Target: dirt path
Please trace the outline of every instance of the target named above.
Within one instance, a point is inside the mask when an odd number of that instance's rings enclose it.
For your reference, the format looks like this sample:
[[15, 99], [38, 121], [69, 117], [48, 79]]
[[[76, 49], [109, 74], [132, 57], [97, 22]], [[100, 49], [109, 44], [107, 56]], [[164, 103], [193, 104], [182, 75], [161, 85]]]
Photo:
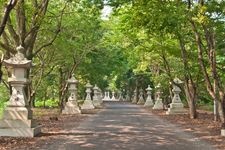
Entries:
[[31, 149], [35, 149], [62, 150], [126, 150], [172, 150], [216, 150], [212, 146], [204, 141], [200, 140], [192, 135], [183, 131], [183, 130], [176, 126], [163, 120], [156, 116], [148, 112], [140, 106], [124, 103], [112, 102], [106, 104], [106, 108], [99, 113], [92, 116], [85, 120], [77, 127], [68, 126], [69, 128], [51, 134], [51, 139], [50, 137], [46, 143], [41, 142], [37, 147]]

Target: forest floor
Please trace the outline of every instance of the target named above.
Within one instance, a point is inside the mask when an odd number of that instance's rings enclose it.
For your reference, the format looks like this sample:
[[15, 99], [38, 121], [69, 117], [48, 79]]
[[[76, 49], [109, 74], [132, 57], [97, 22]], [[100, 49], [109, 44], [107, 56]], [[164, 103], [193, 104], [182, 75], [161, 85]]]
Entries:
[[[57, 133], [67, 128], [75, 128], [79, 126], [83, 122], [92, 116], [92, 114], [72, 115], [59, 115], [58, 109], [35, 109], [34, 111], [35, 117], [38, 121], [40, 123], [43, 125], [42, 132], [39, 136], [32, 138], [20, 138], [0, 137], [0, 150], [25, 149], [38, 149], [39, 146], [50, 145], [54, 144], [52, 139], [56, 138]], [[148, 109], [144, 109], [158, 116], [163, 120], [165, 120], [172, 124], [176, 124], [186, 132], [192, 134], [200, 140], [208, 141], [212, 145], [219, 149], [225, 149], [225, 138], [220, 136], [220, 123], [212, 121], [213, 119], [213, 115], [211, 112], [199, 110], [198, 113], [198, 119], [193, 120], [189, 119], [189, 115], [165, 115], [165, 111], [159, 111]], [[95, 114], [101, 110], [95, 110]]]
[[[88, 118], [91, 114], [71, 115], [60, 115], [59, 110], [60, 109], [54, 109], [50, 108], [46, 109], [42, 108], [37, 108], [33, 110], [34, 118], [36, 120], [43, 126], [42, 129], [42, 133], [36, 137], [32, 138], [28, 138], [10, 137], [0, 137], [0, 150], [10, 150], [14, 149], [18, 150], [29, 149], [38, 148], [39, 144], [44, 144], [48, 145], [53, 143], [48, 143], [49, 139], [53, 138], [55, 133], [56, 133], [70, 126], [75, 127], [79, 126], [80, 123], [84, 120]], [[94, 110], [96, 111], [92, 113], [96, 113], [100, 110]]]
[[196, 136], [200, 139], [202, 139], [209, 142], [211, 144], [218, 148], [218, 149], [225, 150], [225, 137], [221, 137], [220, 134], [220, 126], [221, 128], [220, 122], [217, 122], [213, 121], [214, 115], [213, 117], [213, 113], [208, 111], [202, 110], [198, 110], [198, 118], [196, 119], [190, 119], [188, 114], [176, 115], [166, 115], [166, 110], [162, 111], [163, 110], [156, 110], [148, 109], [148, 111], [149, 111], [163, 119], [164, 119], [170, 122], [171, 123], [179, 125], [182, 128], [187, 132], [193, 133]]

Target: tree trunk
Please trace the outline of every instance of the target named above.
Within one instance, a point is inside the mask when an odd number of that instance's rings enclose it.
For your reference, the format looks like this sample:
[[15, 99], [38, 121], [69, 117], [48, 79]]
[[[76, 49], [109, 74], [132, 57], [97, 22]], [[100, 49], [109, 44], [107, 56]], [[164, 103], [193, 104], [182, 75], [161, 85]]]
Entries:
[[196, 104], [197, 90], [196, 85], [193, 80], [192, 75], [191, 75], [188, 63], [187, 50], [186, 50], [184, 41], [180, 34], [179, 36], [178, 34], [178, 38], [180, 46], [182, 59], [184, 67], [185, 89], [185, 95], [186, 95], [189, 107], [190, 118], [192, 119], [196, 119], [197, 117]]
[[187, 100], [189, 108], [189, 112], [191, 120], [192, 119], [196, 119], [197, 117], [196, 102], [197, 95], [196, 88], [193, 82], [194, 81], [188, 80], [186, 78], [185, 83], [185, 93]]
[[221, 123], [221, 128], [224, 129], [225, 129], [225, 120], [224, 107], [224, 101], [218, 101], [218, 112], [220, 117]]
[[59, 106], [61, 111], [63, 108], [63, 99], [62, 101], [63, 94], [62, 96], [63, 90], [63, 73], [62, 68], [59, 68]]
[[36, 93], [35, 92], [31, 92], [30, 97], [29, 105], [33, 108], [35, 107], [35, 97]]

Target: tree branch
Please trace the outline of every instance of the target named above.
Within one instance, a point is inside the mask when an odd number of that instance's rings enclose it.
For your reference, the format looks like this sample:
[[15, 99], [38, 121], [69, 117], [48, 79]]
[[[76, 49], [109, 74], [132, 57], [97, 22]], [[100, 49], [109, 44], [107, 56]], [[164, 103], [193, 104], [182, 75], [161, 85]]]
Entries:
[[2, 18], [0, 26], [0, 36], [1, 36], [4, 30], [8, 19], [11, 11], [15, 6], [17, 2], [17, 0], [10, 0], [6, 6], [4, 12], [3, 18]]
[[59, 22], [58, 23], [57, 28], [53, 37], [48, 43], [46, 43], [38, 48], [37, 49], [32, 55], [32, 57], [36, 56], [39, 52], [43, 50], [44, 48], [49, 46], [52, 45], [58, 36], [61, 30], [62, 20], [65, 9], [67, 5], [66, 3], [62, 10], [60, 16]]

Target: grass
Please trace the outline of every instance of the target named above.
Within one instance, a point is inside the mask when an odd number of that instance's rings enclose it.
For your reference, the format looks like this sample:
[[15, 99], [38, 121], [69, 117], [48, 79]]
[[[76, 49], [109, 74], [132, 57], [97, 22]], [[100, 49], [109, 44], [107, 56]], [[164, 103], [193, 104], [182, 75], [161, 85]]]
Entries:
[[214, 106], [212, 105], [206, 104], [204, 105], [198, 105], [198, 109], [203, 110], [209, 111], [213, 112], [214, 108]]
[[58, 116], [60, 113], [60, 109], [56, 108], [33, 108], [33, 113], [34, 117], [33, 115], [34, 118], [39, 118], [49, 116]]
[[49, 108], [53, 108], [58, 107], [58, 105], [59, 101], [57, 100], [49, 99], [47, 100], [43, 101], [45, 100], [40, 100], [36, 101], [35, 105], [37, 106], [35, 107], [43, 107], [44, 106]]

